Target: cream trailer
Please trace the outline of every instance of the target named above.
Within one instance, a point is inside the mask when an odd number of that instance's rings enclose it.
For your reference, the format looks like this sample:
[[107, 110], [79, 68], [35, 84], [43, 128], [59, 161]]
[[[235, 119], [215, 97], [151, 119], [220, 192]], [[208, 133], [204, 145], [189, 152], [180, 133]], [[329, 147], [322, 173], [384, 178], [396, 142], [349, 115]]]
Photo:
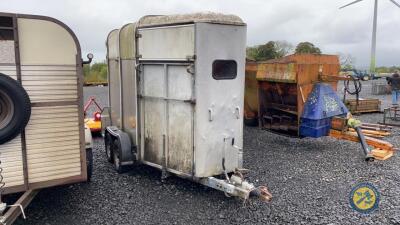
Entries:
[[243, 180], [241, 173], [243, 162], [243, 110], [246, 44], [246, 24], [237, 16], [211, 13], [203, 14], [198, 14], [163, 16], [145, 16], [137, 22], [128, 24], [109, 33], [107, 40], [107, 57], [109, 72], [109, 107], [102, 114], [107, 159], [114, 164], [117, 171], [121, 172], [125, 166], [140, 163], [155, 167], [163, 171], [163, 175], [172, 174], [189, 179], [222, 191], [229, 195], [237, 196], [246, 199], [253, 194], [265, 199], [269, 198], [267, 191]]
[[[37, 189], [86, 181], [91, 168], [91, 138], [90, 133], [85, 137], [83, 106], [83, 84], [82, 64], [87, 62], [82, 61], [80, 45], [74, 33], [66, 25], [59, 21], [49, 17], [4, 13], [0, 13], [0, 161], [0, 195], [19, 192], [25, 192], [16, 206], [25, 207], [35, 194]], [[7, 207], [4, 203], [0, 203], [0, 224], [11, 224], [18, 214], [15, 210], [21, 209], [14, 206], [3, 215]]]

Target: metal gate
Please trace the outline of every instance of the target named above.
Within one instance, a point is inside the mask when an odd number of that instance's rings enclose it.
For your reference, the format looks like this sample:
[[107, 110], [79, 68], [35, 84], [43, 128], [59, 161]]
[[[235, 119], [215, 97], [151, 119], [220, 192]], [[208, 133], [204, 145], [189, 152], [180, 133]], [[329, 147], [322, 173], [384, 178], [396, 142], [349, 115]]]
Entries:
[[141, 158], [146, 163], [155, 164], [159, 167], [164, 167], [170, 170], [190, 176], [193, 174], [194, 122], [194, 77], [190, 71], [193, 65], [190, 63], [141, 63], [140, 80], [140, 97], [141, 115], [142, 127], [141, 125], [142, 154]]

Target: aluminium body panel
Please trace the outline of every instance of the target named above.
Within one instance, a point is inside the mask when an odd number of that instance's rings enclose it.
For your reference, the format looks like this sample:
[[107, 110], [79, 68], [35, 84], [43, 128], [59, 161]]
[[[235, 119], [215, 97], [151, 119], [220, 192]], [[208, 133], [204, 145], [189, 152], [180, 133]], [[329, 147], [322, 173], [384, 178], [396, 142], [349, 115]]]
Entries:
[[194, 39], [195, 33], [193, 24], [189, 25], [171, 26], [140, 29], [138, 31], [140, 38], [139, 37], [140, 42], [138, 46], [138, 50], [141, 60], [185, 60], [188, 58], [193, 58], [194, 54]]
[[[242, 24], [198, 23], [191, 23], [183, 25], [162, 25], [142, 28], [138, 26], [135, 46], [138, 50], [136, 62], [129, 65], [136, 65], [136, 71], [124, 70], [121, 77], [128, 76], [137, 77], [138, 98], [138, 105], [137, 124], [140, 135], [137, 144], [139, 161], [158, 168], [164, 168], [171, 172], [185, 177], [200, 178], [223, 174], [223, 158], [227, 172], [232, 172], [236, 169], [242, 167], [243, 129], [243, 109], [246, 26]], [[213, 64], [216, 60], [229, 61], [235, 61], [235, 77], [231, 79], [218, 80], [212, 77]], [[110, 84], [109, 88], [110, 96], [117, 95], [122, 87], [122, 103], [127, 99], [132, 100], [133, 94], [125, 95], [127, 88], [120, 84], [114, 87]], [[118, 78], [111, 78], [120, 74], [110, 72], [110, 81]], [[126, 116], [122, 115], [122, 121], [126, 120]], [[108, 47], [110, 42], [111, 33], [108, 39]], [[119, 35], [125, 38], [130, 35]], [[111, 100], [111, 108], [115, 107]]]
[[193, 164], [193, 119], [194, 111], [193, 106], [190, 102], [193, 92], [193, 79], [191, 74], [187, 72], [187, 63], [176, 63], [170, 64], [166, 62], [164, 63], [146, 63], [142, 65], [141, 80], [141, 105], [142, 111], [141, 116], [143, 121], [142, 128], [142, 149], [143, 161], [149, 162], [184, 174], [187, 176], [192, 176]]
[[111, 108], [110, 117], [111, 115], [111, 124], [118, 127], [118, 128], [122, 129], [122, 119], [121, 114], [122, 108], [121, 110], [122, 105], [121, 100], [121, 90], [122, 92], [121, 85], [120, 65], [119, 46], [119, 30], [117, 29], [110, 32], [107, 39], [107, 51], [108, 71], [109, 77], [108, 75], [109, 97], [109, 105]]
[[19, 81], [27, 92], [31, 100], [31, 119], [22, 134], [11, 141], [0, 146], [1, 150], [0, 158], [2, 162], [4, 180], [6, 184], [5, 194], [77, 182], [86, 181], [86, 159], [83, 119], [83, 79], [81, 53], [79, 42], [73, 32], [64, 24], [54, 19], [47, 17], [29, 15], [0, 13], [5, 18], [12, 18], [14, 26], [13, 40], [17, 50], [14, 55], [15, 59], [14, 63], [0, 65], [1, 72]]
[[137, 145], [138, 134], [137, 129], [138, 124], [137, 121], [137, 106], [138, 102], [137, 97], [137, 89], [136, 66], [136, 40], [135, 35], [136, 27], [136, 23], [131, 23], [122, 27], [119, 32], [120, 71], [121, 87], [121, 100], [122, 105], [121, 109], [122, 117], [122, 123], [121, 125], [124, 131], [128, 133], [131, 139], [133, 146]]
[[[244, 82], [245, 80], [245, 60], [246, 26], [227, 25], [203, 23], [196, 23], [196, 60], [195, 69], [196, 73], [195, 78], [196, 113], [195, 122], [196, 126], [195, 131], [195, 177], [206, 177], [223, 174], [222, 159], [225, 158], [225, 166], [227, 171], [230, 172], [242, 167], [243, 129]], [[237, 65], [237, 76], [233, 79], [229, 79], [217, 80], [213, 78], [212, 66], [215, 60], [234, 60]]]

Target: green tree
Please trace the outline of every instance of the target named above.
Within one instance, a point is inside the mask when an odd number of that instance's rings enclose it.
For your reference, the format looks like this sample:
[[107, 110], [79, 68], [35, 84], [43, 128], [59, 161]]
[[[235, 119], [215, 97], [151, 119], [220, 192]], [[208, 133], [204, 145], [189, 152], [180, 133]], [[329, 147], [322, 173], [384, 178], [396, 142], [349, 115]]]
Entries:
[[107, 82], [107, 75], [108, 73], [107, 64], [104, 62], [100, 63], [96, 63], [89, 65], [84, 65], [83, 70], [85, 83], [103, 83]]
[[260, 61], [273, 59], [277, 59], [283, 57], [289, 53], [293, 48], [293, 46], [289, 43], [285, 41], [269, 41], [269, 42], [263, 45], [259, 45], [250, 47], [248, 47], [246, 51], [247, 57], [248, 58], [252, 60]]
[[295, 50], [295, 53], [298, 54], [308, 53], [311, 54], [321, 54], [321, 50], [313, 44], [309, 42], [302, 42], [298, 44]]
[[278, 58], [281, 58], [289, 54], [293, 51], [293, 47], [294, 48], [292, 44], [286, 41], [275, 41], [275, 46], [277, 53]]

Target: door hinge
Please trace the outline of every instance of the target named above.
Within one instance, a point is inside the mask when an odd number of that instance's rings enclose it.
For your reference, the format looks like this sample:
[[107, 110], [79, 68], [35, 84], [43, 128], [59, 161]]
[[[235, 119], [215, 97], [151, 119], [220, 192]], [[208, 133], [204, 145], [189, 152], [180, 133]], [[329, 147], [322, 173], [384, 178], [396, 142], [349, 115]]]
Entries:
[[189, 100], [184, 100], [185, 103], [189, 103], [195, 105], [196, 103], [196, 99], [187, 99]]

